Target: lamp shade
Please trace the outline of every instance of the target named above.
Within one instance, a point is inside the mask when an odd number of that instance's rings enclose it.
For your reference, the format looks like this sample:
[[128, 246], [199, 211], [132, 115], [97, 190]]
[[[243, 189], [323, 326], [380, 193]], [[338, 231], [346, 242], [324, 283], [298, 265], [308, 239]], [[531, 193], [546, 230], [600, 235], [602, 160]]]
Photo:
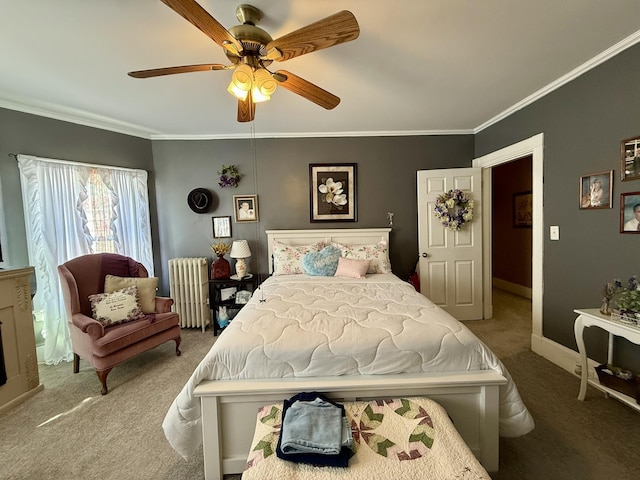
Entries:
[[229, 254], [231, 258], [247, 258], [251, 256], [251, 252], [247, 240], [237, 240], [233, 241], [231, 250]]

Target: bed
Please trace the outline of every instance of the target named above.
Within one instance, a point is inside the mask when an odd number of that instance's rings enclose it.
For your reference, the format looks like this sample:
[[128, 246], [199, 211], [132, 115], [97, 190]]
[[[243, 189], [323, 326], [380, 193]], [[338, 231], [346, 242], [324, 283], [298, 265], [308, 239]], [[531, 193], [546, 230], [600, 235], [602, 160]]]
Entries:
[[[163, 423], [165, 435], [173, 448], [185, 458], [195, 454], [202, 442], [206, 480], [221, 479], [224, 474], [243, 472], [254, 431], [256, 411], [262, 406], [283, 400], [303, 391], [319, 391], [338, 401], [365, 401], [402, 396], [426, 396], [436, 401], [446, 409], [463, 439], [488, 471], [498, 469], [498, 436], [521, 436], [533, 429], [534, 424], [508, 372], [496, 356], [463, 325], [390, 272], [388, 253], [390, 228], [376, 229], [272, 230], [266, 231], [271, 276], [265, 281], [214, 344], [172, 404]], [[319, 252], [326, 244], [338, 247], [344, 257], [371, 258], [368, 272], [364, 278], [312, 276], [301, 273], [300, 256], [310, 252]]]

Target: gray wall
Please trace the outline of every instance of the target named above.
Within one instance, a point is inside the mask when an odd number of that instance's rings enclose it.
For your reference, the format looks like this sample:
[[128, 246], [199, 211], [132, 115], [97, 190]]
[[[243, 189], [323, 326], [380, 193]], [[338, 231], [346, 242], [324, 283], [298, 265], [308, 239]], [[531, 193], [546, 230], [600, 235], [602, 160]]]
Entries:
[[[615, 278], [625, 279], [634, 274], [640, 274], [640, 235], [619, 234], [619, 193], [640, 190], [640, 180], [620, 182], [620, 141], [640, 134], [640, 46], [634, 46], [591, 71], [502, 121], [476, 134], [476, 157], [512, 144], [539, 133], [544, 132], [544, 293], [543, 326], [544, 336], [576, 350], [573, 332], [574, 308], [595, 308], [601, 304], [603, 284]], [[611, 209], [593, 210], [578, 210], [580, 176], [614, 169], [613, 201]], [[618, 356], [616, 362], [628, 368], [637, 368], [640, 364], [640, 350], [623, 339], [617, 339]], [[600, 361], [605, 361], [606, 338], [602, 332], [592, 328], [587, 330], [587, 341], [590, 357]], [[560, 241], [549, 241], [548, 234], [549, 225], [560, 225]]]
[[[10, 153], [32, 155], [56, 159], [141, 169], [149, 171], [149, 188], [152, 231], [157, 231], [155, 194], [151, 142], [147, 140], [43, 117], [0, 108], [0, 173], [6, 228], [6, 244], [2, 245], [4, 257], [11, 265], [28, 265], [28, 257], [18, 163]], [[157, 246], [157, 235], [153, 235], [154, 246]]]
[[[473, 155], [473, 135], [455, 136], [417, 136], [393, 137], [258, 139], [252, 140], [152, 141], [158, 205], [161, 264], [166, 265], [169, 258], [187, 256], [213, 256], [209, 246], [212, 240], [212, 216], [233, 215], [233, 194], [258, 194], [260, 223], [237, 224], [232, 220], [232, 239], [244, 238], [249, 240], [253, 255], [250, 261], [249, 272], [268, 272], [265, 229], [344, 228], [387, 227], [387, 212], [394, 212], [394, 223], [391, 235], [391, 259], [393, 271], [402, 278], [407, 278], [417, 259], [417, 238], [416, 171], [423, 169], [448, 168], [470, 166]], [[357, 196], [358, 222], [312, 223], [309, 219], [309, 167], [310, 163], [357, 163]], [[208, 188], [215, 194], [217, 207], [206, 214], [194, 214], [187, 205], [186, 197], [193, 188]], [[238, 188], [220, 188], [217, 183], [218, 171], [230, 163], [238, 165], [243, 177]], [[165, 286], [168, 282], [168, 274], [165, 269], [161, 281]]]
[[[545, 136], [544, 157], [544, 232], [551, 225], [560, 225], [560, 241], [544, 240], [544, 295], [543, 330], [546, 337], [576, 350], [573, 334], [574, 308], [599, 306], [602, 285], [614, 278], [626, 278], [638, 272], [640, 236], [619, 233], [619, 193], [640, 191], [640, 181], [619, 182], [620, 140], [640, 134], [640, 46], [635, 46], [475, 136], [271, 139], [239, 140], [183, 141], [150, 141], [27, 114], [0, 109], [0, 170], [8, 234], [7, 255], [13, 264], [27, 264], [26, 243], [17, 164], [7, 153], [23, 153], [84, 162], [140, 168], [150, 170], [150, 193], [156, 269], [164, 292], [168, 291], [166, 266], [169, 258], [194, 255], [211, 257], [211, 216], [232, 214], [232, 194], [259, 194], [260, 223], [233, 225], [233, 238], [249, 238], [255, 251], [250, 270], [267, 271], [264, 229], [279, 228], [351, 227], [356, 228], [386, 226], [386, 212], [395, 212], [391, 251], [393, 270], [401, 277], [406, 277], [416, 260], [417, 246], [416, 170], [468, 166], [472, 157], [481, 156], [544, 131]], [[309, 222], [308, 167], [309, 163], [354, 162], [358, 164], [358, 223], [320, 224]], [[580, 176], [615, 169], [613, 208], [604, 210], [578, 210], [578, 183]], [[193, 213], [186, 205], [187, 192], [198, 187], [210, 188], [217, 196], [216, 208], [204, 216]], [[223, 164], [237, 164], [245, 175], [238, 189], [220, 189], [217, 185], [217, 172]], [[638, 368], [640, 349], [619, 338], [618, 363], [629, 368]], [[587, 338], [591, 357], [603, 361], [606, 344], [605, 334], [589, 328]]]

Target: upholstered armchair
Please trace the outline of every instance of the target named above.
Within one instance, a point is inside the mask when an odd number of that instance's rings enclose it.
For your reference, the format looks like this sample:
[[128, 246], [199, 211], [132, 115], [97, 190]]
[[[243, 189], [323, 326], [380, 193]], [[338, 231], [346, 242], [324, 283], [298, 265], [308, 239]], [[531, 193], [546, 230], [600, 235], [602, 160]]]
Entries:
[[[81, 357], [94, 367], [102, 385], [101, 394], [108, 394], [107, 377], [114, 366], [143, 352], [171, 340], [176, 341], [176, 355], [180, 355], [181, 334], [178, 314], [171, 312], [173, 299], [155, 296], [157, 279], [149, 278], [145, 267], [131, 258], [116, 254], [102, 253], [81, 256], [66, 262], [58, 267], [74, 354], [74, 373], [79, 373], [79, 362]], [[140, 301], [121, 318], [113, 318], [113, 311], [124, 305], [127, 309], [136, 299]], [[115, 291], [124, 283], [124, 287], [135, 285], [135, 289], [127, 288]], [[108, 292], [116, 292], [104, 294], [106, 282]], [[132, 301], [125, 294], [133, 294]], [[93, 311], [103, 312], [96, 316]]]

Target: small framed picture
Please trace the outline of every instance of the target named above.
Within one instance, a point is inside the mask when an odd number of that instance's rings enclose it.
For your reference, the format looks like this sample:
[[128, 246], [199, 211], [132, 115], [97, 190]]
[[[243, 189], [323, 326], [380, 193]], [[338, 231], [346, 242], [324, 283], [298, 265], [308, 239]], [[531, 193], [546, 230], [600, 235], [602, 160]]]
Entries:
[[257, 222], [259, 218], [258, 213], [258, 206], [257, 195], [233, 195], [235, 218], [236, 223], [245, 222]]
[[517, 228], [532, 228], [533, 210], [533, 196], [531, 191], [526, 191], [513, 194], [513, 226]]
[[225, 301], [233, 299], [236, 293], [237, 289], [236, 287], [230, 287], [226, 288], [221, 288], [220, 291], [220, 299], [221, 301]]
[[236, 293], [235, 299], [235, 303], [240, 304], [247, 304], [250, 299], [252, 295], [252, 292], [245, 290], [241, 290]]
[[227, 238], [232, 236], [231, 231], [231, 216], [215, 216], [217, 217], [212, 217], [213, 233], [214, 238]]
[[640, 191], [626, 193], [620, 194], [620, 233], [640, 234]]
[[613, 170], [605, 172], [596, 173], [580, 177], [580, 182], [579, 209], [599, 209], [612, 208], [613, 178]]
[[317, 222], [326, 221], [335, 222], [343, 221], [352, 222], [357, 221], [356, 176], [356, 163], [346, 163], [342, 164], [309, 164], [310, 213], [310, 222]]
[[640, 179], [640, 136], [627, 139], [621, 141], [621, 180], [624, 181]]

